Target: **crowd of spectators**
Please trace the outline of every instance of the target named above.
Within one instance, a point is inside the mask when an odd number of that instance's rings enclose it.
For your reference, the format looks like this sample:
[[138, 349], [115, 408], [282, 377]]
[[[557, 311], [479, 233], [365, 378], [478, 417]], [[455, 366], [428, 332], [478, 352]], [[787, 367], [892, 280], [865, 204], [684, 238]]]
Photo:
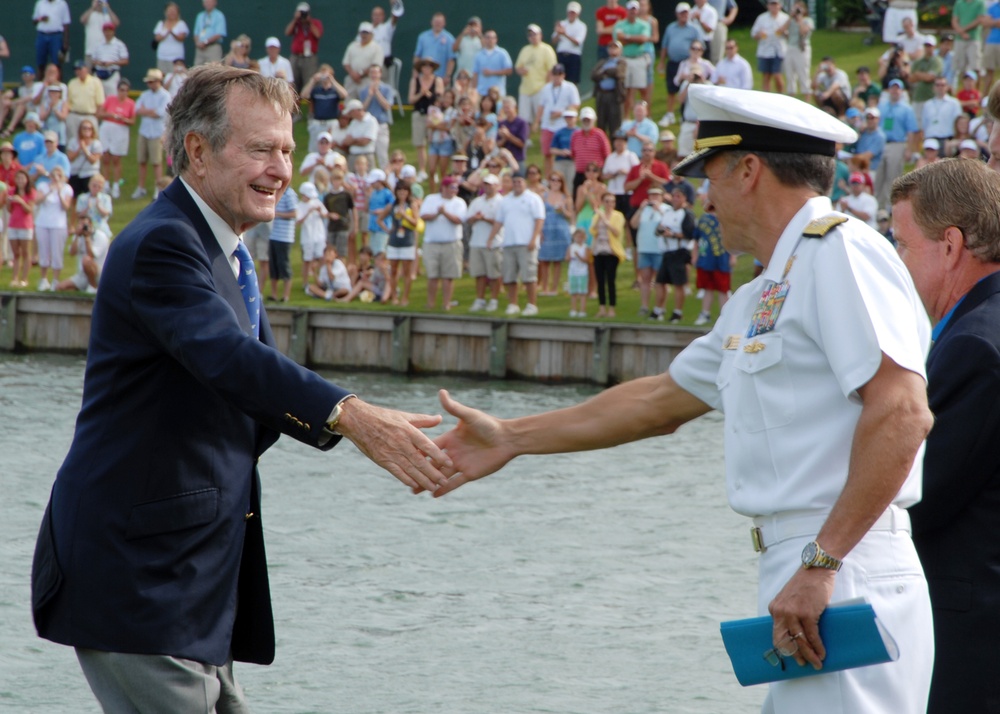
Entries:
[[[405, 10], [400, 0], [373, 9], [341, 54], [324, 42], [324, 24], [306, 1], [297, 3], [282, 36], [267, 37], [261, 57], [245, 33], [231, 38], [224, 9], [207, 0], [190, 26], [172, 1], [151, 30], [158, 65], [147, 70], [137, 99], [120, 71], [129, 64], [129, 49], [116, 34], [121, 21], [107, 0], [93, 0], [79, 18], [87, 36], [83, 57], [72, 65], [73, 79], [63, 84], [61, 71], [71, 18], [66, 0], [36, 0], [34, 11], [36, 66], [22, 66], [20, 87], [4, 92], [0, 108], [0, 181], [7, 255], [15, 267], [11, 286], [26, 287], [27, 267], [36, 260], [43, 270], [39, 289], [95, 289], [111, 232], [107, 218], [125, 192], [122, 161], [134, 161], [139, 171], [131, 199], [154, 198], [171, 174], [163, 145], [165, 110], [193, 65], [216, 61], [286, 80], [301, 94], [309, 140], [296, 185], [283, 196], [274, 222], [251, 230], [246, 238], [270, 283], [269, 300], [289, 300], [292, 283], [290, 251], [298, 231], [302, 247], [302, 282], [307, 294], [330, 301], [360, 299], [407, 305], [413, 280], [423, 270], [428, 283], [428, 309], [453, 310], [453, 282], [469, 274], [477, 287], [469, 312], [504, 310], [509, 316], [538, 314], [538, 301], [565, 292], [575, 295], [570, 317], [586, 316], [586, 297], [598, 299], [597, 317], [615, 317], [617, 271], [631, 261], [643, 316], [681, 321], [689, 271], [697, 264], [699, 293], [707, 298], [697, 324], [708, 323], [712, 296], [726, 300], [732, 259], [722, 248], [712, 214], [696, 218], [696, 187], [671, 177], [671, 166], [693, 150], [699, 122], [684, 97], [694, 82], [752, 89], [755, 71], [764, 90], [796, 94], [856, 127], [861, 138], [840, 151], [834, 205], [888, 233], [888, 189], [910, 162], [920, 165], [948, 156], [986, 157], [991, 120], [980, 107], [1000, 59], [1000, 11], [977, 0], [956, 3], [951, 34], [923, 34], [909, 12], [893, 19], [899, 27], [873, 73], [870, 67], [843, 68], [827, 55], [813, 69], [812, 35], [816, 27], [803, 0], [770, 0], [750, 28], [757, 56], [751, 64], [727, 30], [739, 13], [733, 0], [680, 1], [662, 32], [648, 0], [608, 0], [588, 19], [574, 0], [549, 32], [529, 22], [522, 46], [514, 46], [474, 15], [454, 35], [439, 11], [416, 40], [410, 77], [402, 78], [392, 39]], [[405, 146], [389, 146], [394, 109], [409, 104], [409, 140]], [[666, 113], [658, 122], [649, 116], [657, 74], [665, 76]], [[81, 258], [75, 281], [59, 280], [67, 241]], [[585, 56], [592, 56], [593, 106], [585, 106], [580, 88]], [[530, 146], [541, 149], [541, 166], [525, 161]], [[507, 90], [511, 76], [519, 77], [517, 96]], [[0, 60], [11, 52], [0, 36]], [[586, 291], [580, 292], [583, 264], [587, 272]]]

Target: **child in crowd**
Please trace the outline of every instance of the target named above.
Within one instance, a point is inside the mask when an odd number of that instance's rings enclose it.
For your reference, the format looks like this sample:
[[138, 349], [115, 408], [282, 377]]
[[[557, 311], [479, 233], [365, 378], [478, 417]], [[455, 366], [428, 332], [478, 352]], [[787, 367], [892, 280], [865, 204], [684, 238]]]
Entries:
[[[391, 286], [388, 279], [389, 273], [388, 261], [384, 253], [378, 253], [371, 259], [372, 263], [360, 274], [348, 294], [341, 298], [336, 299], [341, 302], [349, 302], [356, 297], [360, 298], [362, 302], [379, 302], [384, 304], [391, 299]], [[362, 256], [366, 251], [371, 256], [371, 248], [365, 248], [358, 254]]]
[[277, 301], [277, 282], [282, 281], [282, 303], [290, 300], [292, 280], [291, 251], [295, 235], [296, 210], [299, 199], [292, 187], [288, 186], [276, 205], [274, 218], [268, 243], [270, 288], [270, 301]]
[[455, 153], [455, 143], [450, 132], [456, 116], [456, 111], [454, 106], [455, 96], [453, 91], [447, 90], [438, 97], [435, 104], [428, 109], [427, 118], [427, 126], [430, 134], [429, 141], [429, 161], [428, 166], [429, 180], [428, 189], [430, 193], [435, 193], [438, 189], [440, 181], [447, 174], [451, 155]]
[[182, 57], [174, 60], [173, 65], [173, 71], [166, 75], [163, 86], [169, 93], [172, 99], [176, 97], [187, 78], [187, 67], [184, 58]]
[[346, 255], [348, 251], [349, 238], [358, 232], [357, 213], [354, 209], [353, 193], [345, 183], [345, 171], [340, 167], [335, 167], [330, 173], [330, 185], [328, 191], [323, 197], [323, 203], [327, 211], [328, 218], [327, 231], [327, 243], [336, 247], [339, 255]]
[[304, 286], [308, 286], [312, 281], [313, 275], [323, 257], [324, 249], [326, 245], [326, 220], [328, 215], [327, 210], [319, 198], [318, 188], [311, 182], [304, 182], [300, 187], [299, 193], [303, 196], [296, 206], [296, 224], [300, 229], [300, 242], [302, 250], [302, 277]]
[[723, 247], [721, 230], [718, 218], [713, 211], [706, 209], [702, 216], [698, 219], [695, 231], [698, 243], [696, 266], [696, 286], [699, 291], [703, 291], [702, 308], [694, 324], [698, 326], [707, 325], [711, 320], [711, 310], [713, 298], [717, 297], [720, 311], [729, 299], [731, 284], [731, 273], [735, 264], [735, 258]]
[[573, 241], [568, 249], [566, 258], [569, 262], [568, 273], [570, 301], [570, 310], [569, 317], [574, 318], [587, 317], [587, 300], [589, 289], [588, 285], [592, 256], [587, 245], [587, 233], [585, 229], [578, 227], [573, 232]]
[[[392, 207], [390, 230], [386, 254], [390, 267], [390, 284], [393, 304], [408, 305], [413, 278], [412, 269], [416, 262], [417, 254], [417, 229], [420, 221], [419, 214], [419, 201], [412, 193], [410, 181], [404, 180], [397, 184], [395, 191], [395, 201]], [[400, 291], [400, 282], [402, 278], [403, 284], [402, 295]]]
[[368, 205], [369, 219], [369, 246], [373, 255], [378, 255], [385, 252], [389, 234], [391, 230], [389, 217], [394, 200], [393, 192], [388, 188], [385, 171], [378, 169], [373, 169], [368, 175], [367, 180], [369, 187]]
[[351, 289], [351, 280], [345, 265], [339, 258], [336, 248], [328, 244], [323, 253], [323, 263], [317, 272], [316, 281], [308, 285], [307, 293], [315, 297], [331, 301], [335, 298], [341, 298], [347, 296]]
[[367, 178], [369, 171], [368, 157], [362, 155], [357, 157], [355, 161], [355, 172], [346, 175], [346, 181], [353, 195], [353, 206], [356, 217], [355, 230], [353, 237], [349, 240], [346, 258], [349, 263], [355, 263], [360, 240], [360, 246], [367, 246], [369, 242], [368, 229], [369, 225], [368, 204], [368, 185]]

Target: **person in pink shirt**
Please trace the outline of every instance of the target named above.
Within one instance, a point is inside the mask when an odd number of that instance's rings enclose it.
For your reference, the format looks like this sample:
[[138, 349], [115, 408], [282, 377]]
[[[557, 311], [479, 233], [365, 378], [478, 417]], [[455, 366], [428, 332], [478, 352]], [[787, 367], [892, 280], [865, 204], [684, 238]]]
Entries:
[[128, 154], [130, 130], [135, 121], [135, 101], [128, 96], [130, 82], [123, 78], [118, 82], [116, 95], [107, 97], [98, 111], [98, 117], [101, 121], [99, 137], [104, 149], [101, 159], [102, 173], [110, 183], [110, 192], [113, 199], [119, 198], [123, 181], [121, 159]]

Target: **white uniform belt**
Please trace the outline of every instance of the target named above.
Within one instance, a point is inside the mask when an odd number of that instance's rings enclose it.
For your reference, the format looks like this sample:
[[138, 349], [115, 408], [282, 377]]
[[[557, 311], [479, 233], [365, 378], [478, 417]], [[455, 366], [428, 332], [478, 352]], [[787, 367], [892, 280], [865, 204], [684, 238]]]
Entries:
[[[829, 511], [788, 511], [766, 516], [758, 516], [753, 519], [754, 527], [750, 530], [755, 551], [764, 552], [770, 547], [786, 540], [804, 537], [815, 538], [829, 516]], [[868, 530], [873, 531], [911, 532], [910, 519], [907, 510], [891, 505]]]

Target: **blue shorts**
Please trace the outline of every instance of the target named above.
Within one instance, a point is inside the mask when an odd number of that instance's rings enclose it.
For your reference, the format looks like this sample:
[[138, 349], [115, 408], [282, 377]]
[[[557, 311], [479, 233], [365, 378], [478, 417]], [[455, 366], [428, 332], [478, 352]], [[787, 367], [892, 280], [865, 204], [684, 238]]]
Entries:
[[650, 253], [642, 252], [638, 254], [637, 269], [653, 269], [654, 271], [658, 271], [662, 260], [662, 253]]
[[429, 146], [429, 154], [432, 155], [449, 157], [455, 153], [455, 141], [451, 138], [438, 142], [431, 142]]
[[762, 73], [771, 74], [780, 74], [782, 69], [783, 58], [779, 57], [767, 58], [758, 57], [757, 60], [758, 71]]

